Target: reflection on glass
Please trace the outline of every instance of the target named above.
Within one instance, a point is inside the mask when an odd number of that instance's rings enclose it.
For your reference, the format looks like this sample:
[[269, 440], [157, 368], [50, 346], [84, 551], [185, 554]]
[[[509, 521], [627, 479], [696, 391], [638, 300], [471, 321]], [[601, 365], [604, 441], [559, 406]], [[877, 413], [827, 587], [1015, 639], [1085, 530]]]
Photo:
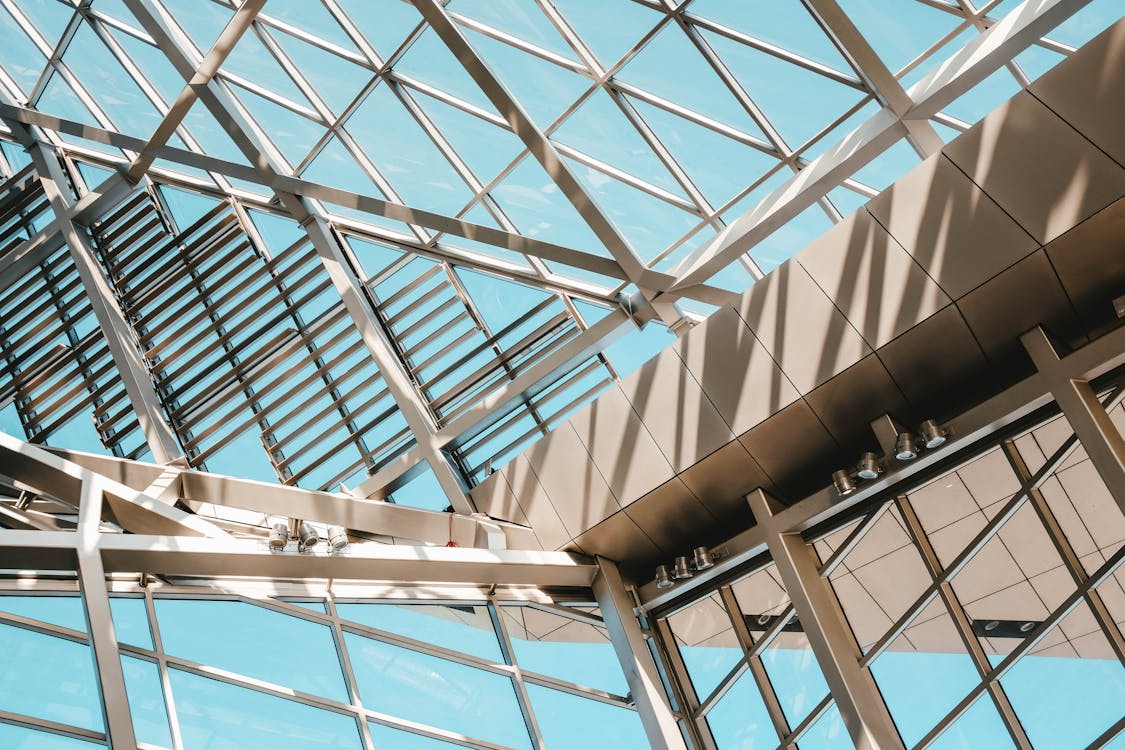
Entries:
[[137, 741], [167, 748], [172, 747], [172, 742], [163, 694], [157, 664], [148, 661], [123, 655], [121, 659], [130, 712], [133, 722]]
[[628, 691], [619, 663], [603, 628], [526, 607], [506, 607], [501, 609], [518, 663], [523, 670], [539, 673], [621, 695]]
[[87, 645], [0, 624], [0, 709], [102, 732], [103, 721], [92, 656]]
[[484, 606], [402, 605], [370, 603], [337, 603], [337, 611], [340, 617], [370, 627], [406, 636], [419, 641], [470, 654], [495, 662], [502, 662], [502, 657], [488, 608]]
[[746, 671], [707, 715], [707, 722], [719, 750], [741, 750], [776, 747], [779, 738], [753, 677], [750, 673]]
[[273, 750], [359, 750], [361, 744], [355, 718], [202, 677], [172, 668], [170, 674], [177, 715], [186, 750], [211, 750], [219, 748], [269, 748]]
[[631, 710], [536, 685], [528, 685], [529, 698], [546, 745], [552, 748], [612, 748], [616, 750], [644, 750], [650, 747], [638, 714]]
[[86, 633], [87, 627], [81, 599], [75, 595], [60, 596], [24, 595], [0, 595], [0, 611], [61, 626]]
[[145, 602], [143, 598], [129, 597], [110, 597], [110, 608], [116, 637], [119, 642], [148, 649], [154, 649], [152, 637], [150, 631]]
[[515, 748], [530, 748], [530, 743], [511, 681], [506, 677], [349, 633], [345, 633], [345, 639], [364, 706], [375, 711]]
[[781, 632], [762, 654], [762, 661], [774, 691], [790, 725], [796, 727], [808, 714], [828, 693], [828, 688], [816, 659], [804, 634], [797, 632]]
[[333, 638], [328, 626], [296, 618], [243, 602], [211, 600], [157, 599], [155, 603], [164, 649], [170, 654], [313, 694], [346, 701], [346, 692]]
[[38, 731], [18, 726], [0, 723], [0, 746], [8, 750], [94, 750], [98, 748], [105, 748], [103, 744], [85, 741], [45, 732]]
[[743, 654], [734, 634], [732, 626], [726, 610], [717, 596], [712, 596], [672, 615], [667, 620], [699, 700], [705, 700], [740, 660]]

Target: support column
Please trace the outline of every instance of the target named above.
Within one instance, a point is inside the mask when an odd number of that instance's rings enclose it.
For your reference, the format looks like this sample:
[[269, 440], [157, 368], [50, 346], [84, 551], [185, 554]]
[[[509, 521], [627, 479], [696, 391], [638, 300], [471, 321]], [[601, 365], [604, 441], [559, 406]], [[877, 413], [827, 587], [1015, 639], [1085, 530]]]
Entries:
[[774, 515], [785, 507], [761, 490], [757, 490], [746, 497], [757, 524], [764, 528], [767, 546], [841, 715], [857, 750], [904, 750], [904, 745], [872, 676], [859, 663], [860, 653], [846, 621], [826, 581], [819, 575], [819, 564], [814, 551], [797, 533], [784, 533], [773, 523]]
[[666, 696], [660, 676], [634, 612], [634, 606], [615, 563], [599, 557], [597, 561], [599, 570], [592, 585], [605, 625], [618, 658], [650, 744], [654, 750], [687, 750], [687, 746]]
[[1041, 327], [1037, 327], [1022, 336], [1021, 341], [1039, 373], [1120, 509], [1125, 513], [1125, 441], [1083, 373], [1070, 371]]
[[103, 492], [95, 475], [85, 474], [82, 483], [79, 512], [77, 557], [79, 580], [102, 707], [106, 734], [110, 747], [114, 750], [133, 750], [137, 745], [132, 722], [106, 585], [104, 569], [98, 548]]

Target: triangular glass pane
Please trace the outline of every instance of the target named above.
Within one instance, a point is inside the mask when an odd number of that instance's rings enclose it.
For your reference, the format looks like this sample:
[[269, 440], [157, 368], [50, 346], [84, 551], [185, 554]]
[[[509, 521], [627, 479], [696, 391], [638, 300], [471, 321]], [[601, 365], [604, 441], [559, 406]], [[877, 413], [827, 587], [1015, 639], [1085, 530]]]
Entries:
[[184, 79], [175, 69], [164, 54], [158, 48], [105, 24], [104, 28], [124, 50], [130, 59], [144, 74], [167, 106], [174, 102], [185, 85]]
[[497, 112], [485, 95], [444, 43], [440, 40], [432, 29], [427, 29], [418, 38], [395, 65], [396, 70], [492, 113]]
[[196, 192], [178, 189], [167, 185], [160, 185], [159, 190], [163, 199], [180, 231], [187, 229], [218, 204], [217, 200]]
[[626, 2], [591, 2], [587, 0], [553, 0], [552, 4], [560, 11], [570, 25], [590, 48], [605, 68], [612, 66], [658, 23], [667, 18], [664, 14], [645, 7], [638, 3]]
[[[452, 246], [491, 258], [500, 260], [515, 264], [528, 270], [532, 270], [528, 260], [522, 253], [505, 248], [452, 234], [444, 234], [439, 240], [439, 244], [443, 246]], [[499, 228], [497, 221], [483, 205], [478, 202], [460, 218], [471, 223]]]
[[205, 154], [221, 159], [241, 164], [249, 165], [249, 161], [202, 101], [197, 100], [189, 110], [183, 121], [183, 125]]
[[576, 149], [596, 159], [682, 197], [686, 197], [681, 187], [610, 96], [603, 91], [598, 91], [589, 98], [553, 132], [552, 139]]
[[60, 626], [81, 632], [86, 632], [87, 628], [82, 602], [78, 596], [52, 596], [6, 595], [0, 597], [0, 612], [11, 614]]
[[[98, 127], [102, 126], [61, 76], [55, 73], [49, 80], [37, 104], [38, 109], [63, 118]], [[60, 140], [92, 148], [98, 151], [116, 156], [124, 156], [120, 150], [107, 145], [64, 133], [59, 133]]]
[[233, 15], [233, 11], [216, 3], [201, 3], [196, 0], [162, 0], [164, 5], [176, 21], [191, 38], [200, 52], [206, 53], [217, 39]]
[[326, 128], [320, 124], [247, 90], [239, 90], [238, 97], [256, 121], [260, 129], [274, 144], [291, 165], [295, 166], [301, 163], [326, 132]]
[[733, 126], [754, 137], [767, 140], [745, 110], [688, 38], [675, 24], [671, 24], [658, 33], [622, 70], [617, 77], [660, 97], [728, 125]]
[[161, 122], [162, 117], [134, 81], [88, 25], [83, 24], [74, 35], [64, 55], [64, 61], [86, 90], [113, 122], [117, 130], [126, 134], [147, 138]]
[[[380, 56], [385, 60], [404, 42], [410, 32], [423, 22], [422, 17], [410, 3], [405, 3], [400, 0], [337, 0], [338, 4]], [[300, 2], [303, 9], [304, 2]]]
[[534, 159], [528, 157], [491, 191], [492, 196], [524, 235], [543, 239], [547, 241], [607, 257], [612, 257], [554, 182]]
[[695, 692], [700, 701], [705, 700], [740, 661], [744, 654], [735, 636], [728, 612], [718, 596], [713, 595], [671, 615], [667, 621]]
[[373, 90], [346, 122], [346, 128], [372, 162], [407, 204], [453, 216], [471, 200], [472, 194], [463, 180], [418, 123], [386, 85], [380, 85]]
[[495, 73], [504, 87], [517, 101], [534, 121], [545, 127], [554, 122], [557, 117], [592, 85], [591, 81], [569, 70], [469, 29], [465, 29], [464, 33], [477, 52]]
[[628, 692], [628, 687], [614, 654], [613, 647], [604, 628], [527, 607], [503, 607], [500, 611], [512, 642], [515, 658], [521, 669], [622, 695]]
[[32, 23], [44, 38], [48, 44], [55, 48], [61, 37], [74, 12], [72, 8], [55, 0], [21, 0], [18, 6], [20, 10]]
[[639, 101], [631, 100], [648, 125], [708, 200], [713, 208], [720, 207], [777, 163], [774, 158], [754, 148], [666, 111]]
[[904, 139], [897, 142], [852, 175], [852, 179], [881, 191], [889, 186], [920, 163], [920, 157], [910, 144]]
[[[367, 195], [386, 200], [386, 196], [369, 178], [345, 147], [334, 136], [301, 174], [302, 179], [338, 188], [362, 195]], [[333, 213], [354, 218], [361, 221], [391, 228], [400, 233], [410, 235], [410, 229], [406, 224], [356, 209], [329, 203], [329, 210]]]
[[221, 71], [235, 75], [304, 107], [311, 107], [310, 103], [273, 55], [255, 35], [251, 32], [243, 34], [222, 64]]
[[540, 289], [468, 269], [458, 268], [457, 274], [486, 324], [493, 333], [500, 331], [517, 320], [529, 310], [544, 301], [550, 294]]
[[973, 125], [1021, 90], [1021, 86], [1009, 70], [1003, 68], [996, 71], [945, 107], [943, 112]]
[[359, 52], [347, 35], [323, 4], [316, 2], [311, 3], [306, 0], [269, 0], [268, 6], [264, 8], [263, 15], [276, 19], [352, 52]]
[[5, 42], [0, 47], [0, 65], [12, 77], [21, 88], [25, 97], [33, 90], [47, 60], [38, 48], [17, 24], [11, 16], [6, 12], [0, 12], [0, 32]]
[[852, 20], [868, 42], [889, 68], [896, 73], [934, 44], [963, 21], [954, 13], [944, 12], [918, 2], [912, 1], [887, 3], [880, 0], [839, 0], [839, 4]]
[[626, 240], [646, 262], [650, 262], [666, 248], [671, 240], [676, 239], [688, 233], [699, 224], [700, 218], [664, 201], [594, 169], [568, 159], [564, 159], [590, 195], [597, 201]]
[[283, 32], [277, 32], [274, 37], [318, 95], [336, 115], [340, 115], [374, 76], [372, 72], [334, 54], [302, 41]]
[[853, 74], [852, 69], [836, 47], [799, 0], [697, 0], [688, 7], [689, 13], [710, 19], [730, 28], [842, 72]]
[[900, 81], [903, 87], [908, 90], [924, 77], [943, 64], [951, 56], [980, 34], [975, 28], [970, 27], [963, 30], [954, 36], [945, 44], [937, 49], [925, 60], [901, 77]]
[[865, 93], [794, 64], [716, 34], [703, 32], [704, 36], [728, 66], [742, 86], [789, 145], [794, 148], [798, 147], [863, 98]]
[[453, 0], [446, 7], [450, 10], [476, 20], [532, 44], [577, 62], [578, 57], [534, 2], [529, 3], [518, 0]]
[[411, 92], [417, 102], [469, 167], [482, 184], [486, 184], [502, 170], [509, 165], [524, 148], [523, 144], [514, 133], [438, 100], [417, 92]]

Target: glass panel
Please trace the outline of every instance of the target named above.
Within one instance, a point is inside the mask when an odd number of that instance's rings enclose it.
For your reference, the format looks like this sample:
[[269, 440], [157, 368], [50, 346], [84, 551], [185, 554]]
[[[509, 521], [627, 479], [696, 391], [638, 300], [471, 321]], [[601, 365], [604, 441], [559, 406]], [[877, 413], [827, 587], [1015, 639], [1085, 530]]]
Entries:
[[971, 750], [984, 746], [998, 749], [1015, 747], [1005, 726], [998, 713], [992, 700], [987, 695], [981, 697], [960, 717], [947, 728], [929, 747], [944, 750]]
[[172, 668], [170, 675], [178, 720], [186, 749], [237, 748], [269, 747], [273, 750], [307, 750], [311, 748], [331, 748], [335, 750], [358, 750], [361, 746], [357, 725], [354, 717], [329, 711], [188, 673]]
[[528, 685], [527, 690], [540, 729], [547, 746], [554, 748], [572, 748], [590, 746], [590, 739], [597, 738], [592, 746], [628, 750], [650, 748], [639, 715], [635, 711], [567, 693], [535, 685]]
[[110, 597], [110, 606], [116, 637], [119, 642], [148, 649], [154, 648], [149, 626], [146, 604], [144, 598], [128, 597]]
[[503, 607], [500, 611], [504, 618], [517, 662], [523, 670], [535, 672], [625, 696], [628, 689], [618, 661], [606, 632], [603, 628], [526, 607]]
[[832, 704], [824, 713], [802, 736], [798, 747], [804, 750], [853, 750], [854, 745], [836, 705]]
[[87, 629], [85, 615], [80, 596], [0, 595], [0, 611], [64, 627], [84, 633]]
[[346, 701], [346, 691], [331, 630], [327, 626], [274, 612], [245, 602], [209, 600], [157, 599], [155, 603], [164, 649], [170, 654], [313, 694]]
[[372, 710], [515, 748], [531, 748], [529, 739], [510, 678], [348, 633], [344, 635], [360, 692], [365, 706]]
[[410, 637], [416, 640], [478, 656], [497, 663], [503, 660], [487, 606], [402, 605], [363, 603], [338, 603], [337, 610], [339, 616], [370, 627]]
[[105, 748], [102, 744], [67, 737], [56, 734], [38, 731], [19, 726], [0, 723], [0, 746], [8, 750], [93, 750], [93, 748]]
[[5, 625], [0, 625], [0, 698], [0, 709], [102, 732], [103, 723], [100, 699], [94, 669], [93, 657], [87, 645]]
[[797, 726], [828, 693], [828, 688], [805, 634], [801, 632], [782, 632], [762, 653], [762, 662], [767, 672], [774, 691], [791, 726]]
[[173, 747], [164, 698], [158, 668], [155, 663], [140, 659], [123, 655], [121, 659], [130, 712], [137, 741], [168, 748]]
[[743, 652], [737, 641], [729, 616], [720, 598], [715, 594], [669, 617], [668, 621], [691, 681], [700, 700], [705, 700], [743, 657]]
[[425, 736], [369, 722], [370, 728], [375, 746], [377, 750], [450, 750], [460, 746]]
[[741, 676], [722, 699], [707, 715], [707, 722], [719, 750], [741, 750], [761, 748], [774, 748], [777, 744], [778, 736], [752, 675], [748, 672]]

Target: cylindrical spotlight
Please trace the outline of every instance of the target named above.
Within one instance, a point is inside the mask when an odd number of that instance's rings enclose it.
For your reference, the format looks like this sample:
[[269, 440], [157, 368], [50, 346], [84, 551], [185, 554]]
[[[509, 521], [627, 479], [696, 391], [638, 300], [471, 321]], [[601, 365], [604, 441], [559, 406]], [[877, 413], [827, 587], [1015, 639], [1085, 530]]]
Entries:
[[696, 570], [700, 571], [709, 569], [715, 565], [714, 560], [709, 550], [706, 546], [701, 546], [694, 549], [693, 554], [693, 564]]
[[898, 434], [896, 441], [895, 454], [896, 459], [902, 461], [909, 461], [917, 458], [917, 446], [915, 438], [913, 434], [908, 432], [903, 432]]
[[315, 547], [319, 541], [319, 535], [315, 528], [307, 522], [302, 521], [298, 527], [298, 533], [299, 549], [302, 551]]
[[679, 556], [675, 558], [672, 576], [675, 580], [681, 580], [691, 578], [694, 574], [692, 570], [687, 556]]
[[946, 442], [947, 438], [947, 433], [937, 422], [931, 419], [922, 423], [920, 427], [920, 431], [925, 447], [929, 449], [937, 448]]
[[349, 543], [349, 539], [346, 530], [340, 526], [329, 526], [327, 530], [327, 537], [329, 546], [334, 550], [343, 550]]
[[656, 568], [655, 577], [657, 588], [662, 589], [666, 589], [671, 587], [675, 584], [670, 576], [666, 565], [661, 565]]
[[846, 470], [838, 470], [832, 473], [832, 481], [839, 495], [844, 496], [852, 494], [857, 489], [849, 474]]
[[286, 546], [289, 537], [288, 530], [288, 524], [284, 522], [278, 522], [271, 525], [269, 530], [268, 541], [270, 549], [277, 550], [281, 550]]
[[864, 452], [861, 455], [857, 465], [857, 475], [861, 478], [867, 480], [877, 479], [881, 471], [878, 455], [872, 452]]

